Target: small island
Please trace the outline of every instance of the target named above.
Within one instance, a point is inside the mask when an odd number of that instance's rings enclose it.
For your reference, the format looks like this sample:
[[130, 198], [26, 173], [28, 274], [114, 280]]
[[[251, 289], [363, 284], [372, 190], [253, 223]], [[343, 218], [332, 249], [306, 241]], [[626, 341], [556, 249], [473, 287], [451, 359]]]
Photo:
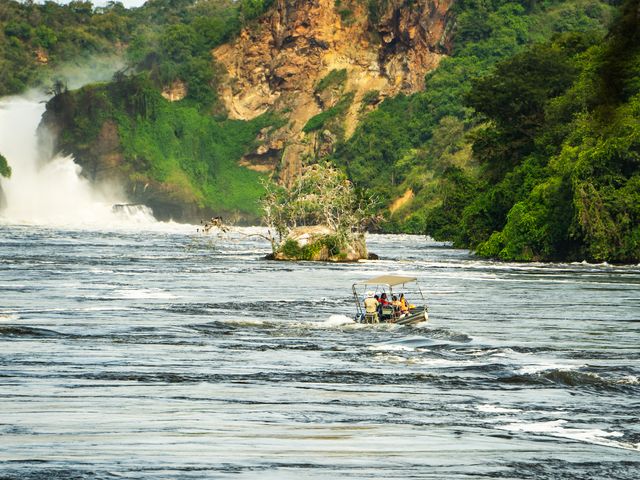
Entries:
[[371, 257], [367, 250], [365, 239], [365, 225], [371, 220], [372, 201], [358, 194], [353, 185], [342, 172], [326, 163], [305, 166], [300, 176], [289, 186], [278, 185], [270, 181], [265, 183], [266, 194], [262, 202], [265, 223], [270, 231], [268, 237], [272, 247], [272, 254], [267, 257], [276, 260], [296, 261], [303, 260], [311, 261], [352, 262]]

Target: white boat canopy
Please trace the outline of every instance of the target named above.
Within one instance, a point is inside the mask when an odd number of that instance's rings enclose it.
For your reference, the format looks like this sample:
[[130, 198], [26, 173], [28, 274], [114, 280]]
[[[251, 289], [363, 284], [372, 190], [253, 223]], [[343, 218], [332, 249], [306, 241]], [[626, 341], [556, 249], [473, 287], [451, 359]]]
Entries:
[[417, 277], [411, 277], [391, 275], [383, 275], [374, 278], [357, 282], [355, 283], [361, 285], [385, 285], [394, 286], [417, 281]]

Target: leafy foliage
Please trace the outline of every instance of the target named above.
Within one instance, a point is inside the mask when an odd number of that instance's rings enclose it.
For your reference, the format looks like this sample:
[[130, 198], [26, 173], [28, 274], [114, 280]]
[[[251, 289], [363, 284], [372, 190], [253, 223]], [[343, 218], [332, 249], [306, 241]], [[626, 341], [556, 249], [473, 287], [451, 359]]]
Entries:
[[[264, 116], [252, 122], [228, 122], [215, 94], [221, 69], [212, 62], [210, 49], [231, 39], [272, 5], [272, 0], [150, 0], [140, 9], [126, 10], [117, 2], [96, 10], [90, 2], [76, 1], [66, 4], [7, 1], [0, 3], [0, 95], [18, 92], [39, 82], [52, 67], [85, 54], [113, 52], [126, 43], [131, 75], [120, 72], [111, 84], [89, 86], [76, 93], [58, 87], [51, 105], [65, 125], [60, 144], [84, 155], [85, 168], [97, 168], [95, 147], [109, 124], [115, 126], [123, 161], [117, 168], [133, 185], [161, 184], [177, 201], [212, 210], [238, 211], [258, 216], [258, 199], [265, 188], [271, 203], [272, 226], [324, 221], [326, 203], [313, 196], [327, 184], [345, 197], [338, 209], [362, 211], [358, 193], [364, 191], [390, 206], [381, 225], [384, 230], [424, 233], [475, 249], [478, 254], [510, 260], [576, 260], [636, 262], [640, 259], [640, 69], [638, 0], [626, 0], [615, 17], [618, 2], [595, 0], [457, 0], [452, 7], [456, 19], [453, 51], [426, 78], [426, 89], [416, 94], [386, 99], [374, 110], [363, 108], [364, 119], [349, 140], [342, 137], [330, 159], [355, 185], [344, 192], [345, 177], [328, 173], [334, 184], [311, 168], [308, 182], [294, 186], [293, 192], [259, 184], [261, 175], [238, 166], [237, 160], [251, 145], [258, 131], [278, 120]], [[353, 94], [346, 94], [332, 107], [307, 121], [305, 133], [333, 127], [353, 102]], [[333, 70], [315, 86], [318, 96], [328, 89], [342, 90], [347, 71]], [[166, 102], [158, 92], [178, 80], [187, 84], [188, 98], [176, 103]], [[387, 6], [387, 0], [367, 0], [369, 23], [374, 26]], [[350, 232], [362, 220], [340, 216], [339, 231]], [[344, 21], [351, 21], [351, 2], [334, 2]], [[364, 97], [364, 105], [377, 105], [380, 93], [372, 91]], [[11, 171], [0, 156], [1, 173]]]
[[315, 88], [315, 92], [320, 92], [330, 87], [344, 84], [347, 78], [347, 69], [333, 69], [324, 77], [319, 81]]
[[189, 97], [207, 106], [214, 102], [215, 76], [209, 51], [214, 47], [233, 38], [244, 24], [256, 18], [271, 6], [273, 0], [149, 0], [141, 8], [127, 9], [119, 2], [110, 2], [104, 7], [96, 7], [89, 1], [75, 0], [63, 5], [50, 0], [43, 3], [4, 0], [0, 5], [0, 95], [18, 93], [29, 87], [45, 81], [62, 62], [79, 62], [97, 54], [121, 54], [124, 46], [128, 46], [126, 54], [130, 64], [140, 70], [151, 71], [151, 77], [159, 87], [180, 79], [189, 85]]
[[[385, 230], [419, 232], [474, 248], [481, 255], [520, 260], [577, 259], [623, 261], [640, 258], [637, 248], [638, 215], [631, 203], [637, 174], [635, 128], [640, 123], [633, 106], [638, 88], [636, 16], [632, 18], [633, 6], [617, 21], [605, 42], [605, 29], [613, 17], [613, 6], [597, 1], [528, 3], [524, 1], [456, 1], [457, 28], [453, 56], [442, 61], [439, 68], [427, 75], [425, 92], [386, 100], [361, 123], [353, 137], [338, 147], [331, 160], [342, 166], [357, 186], [374, 192], [388, 204], [410, 190], [413, 199], [386, 215]], [[581, 179], [568, 165], [580, 165]]]
[[[526, 133], [528, 149], [511, 157], [511, 165], [502, 179], [492, 181], [482, 195], [465, 207], [461, 226], [469, 244], [477, 247], [478, 254], [510, 260], [550, 260], [565, 259], [618, 262], [637, 262], [640, 257], [640, 208], [638, 202], [640, 174], [640, 53], [637, 0], [627, 2], [624, 15], [617, 20], [606, 42], [597, 44], [574, 35], [560, 37], [550, 46], [536, 46], [538, 52], [547, 51], [547, 57], [564, 71], [560, 88], [540, 92], [535, 103], [537, 122], [530, 122], [530, 115], [512, 117], [510, 129], [520, 129]], [[485, 132], [496, 137], [504, 148], [511, 149], [521, 138], [504, 136], [504, 112], [493, 110], [489, 97], [500, 98], [502, 86], [488, 87], [478, 82], [479, 89], [468, 96], [472, 102], [486, 101], [483, 108], [491, 122]], [[504, 170], [504, 156], [494, 149], [478, 148], [473, 144], [487, 171]], [[507, 61], [498, 68], [508, 74], [518, 75], [517, 62]], [[549, 54], [549, 48], [560, 49], [559, 56]], [[528, 98], [513, 89], [513, 98]], [[535, 51], [528, 58], [535, 62]], [[569, 64], [573, 65], [574, 74], [570, 74]]]
[[252, 20], [258, 17], [265, 11], [273, 4], [273, 0], [240, 0], [240, 11], [246, 20]]
[[64, 62], [77, 61], [98, 54], [113, 54], [117, 52], [120, 44], [130, 41], [132, 32], [136, 23], [135, 14], [127, 10], [118, 2], [111, 2], [105, 7], [95, 9], [90, 1], [73, 0], [64, 6], [50, 0], [43, 3], [4, 0], [0, 5], [0, 95], [14, 94], [44, 81], [51, 74], [51, 70]]
[[[59, 148], [73, 153], [88, 175], [96, 175], [104, 166], [105, 134], [115, 129], [117, 158], [122, 158], [113, 174], [121, 176], [132, 189], [132, 198], [146, 201], [145, 193], [149, 185], [153, 185], [157, 194], [156, 203], [180, 205], [191, 211], [239, 214], [245, 219], [259, 219], [258, 201], [262, 193], [261, 174], [238, 165], [238, 161], [253, 144], [258, 131], [275, 122], [273, 116], [264, 116], [251, 122], [229, 121], [216, 99], [217, 79], [222, 70], [212, 61], [211, 49], [236, 35], [245, 21], [249, 22], [270, 6], [272, 1], [249, 0], [238, 2], [230, 0], [149, 0], [141, 9], [117, 11], [125, 18], [131, 19], [130, 40], [126, 55], [129, 63], [128, 69], [118, 72], [111, 83], [103, 85], [90, 85], [77, 92], [66, 92], [64, 88], [57, 88], [49, 107], [63, 127]], [[160, 95], [161, 89], [176, 85], [178, 80], [186, 85], [187, 97], [179, 102], [168, 103]], [[88, 4], [84, 14], [88, 17], [100, 14]]]
[[[409, 97], [403, 95], [384, 101], [378, 108], [365, 117], [351, 139], [338, 148], [332, 160], [345, 168], [350, 178], [360, 187], [372, 190], [383, 200], [390, 201], [406, 189], [411, 178], [421, 177], [424, 169], [424, 151], [428, 149], [434, 133], [443, 118], [452, 117], [461, 120], [467, 129], [473, 128], [477, 121], [477, 115], [471, 106], [465, 103], [465, 96], [471, 89], [473, 79], [479, 78], [502, 59], [506, 59], [524, 49], [530, 44], [566, 30], [568, 17], [574, 17], [580, 28], [604, 31], [603, 26], [609, 17], [610, 7], [596, 0], [588, 2], [550, 2], [534, 9], [526, 2], [499, 0], [464, 0], [453, 5], [457, 17], [454, 56], [443, 59], [439, 67], [427, 75], [425, 90]], [[371, 2], [374, 9], [378, 8], [377, 2]], [[417, 231], [425, 231], [425, 224]]]
[[119, 76], [115, 82], [104, 85], [92, 85], [75, 92], [65, 92], [53, 98], [48, 105], [48, 114], [55, 113], [58, 121], [64, 123], [63, 135], [60, 139], [60, 148], [75, 154], [88, 173], [101, 168], [100, 147], [105, 125], [116, 125], [118, 149], [125, 160], [119, 165], [120, 172], [132, 185], [161, 184], [164, 191], [176, 202], [214, 212], [238, 212], [255, 219], [259, 218], [259, 200], [261, 195], [260, 174], [239, 166], [237, 162], [254, 140], [259, 130], [274, 122], [273, 118], [264, 116], [251, 122], [217, 120], [189, 103], [171, 103], [162, 98], [147, 75], [142, 74], [131, 77]]
[[9, 166], [7, 161], [5, 157], [1, 154], [0, 155], [0, 176], [7, 177], [7, 178], [11, 176], [11, 167]]
[[334, 106], [310, 118], [303, 128], [303, 132], [307, 133], [321, 129], [331, 120], [345, 113], [353, 101], [354, 94], [351, 92], [342, 97], [340, 101]]

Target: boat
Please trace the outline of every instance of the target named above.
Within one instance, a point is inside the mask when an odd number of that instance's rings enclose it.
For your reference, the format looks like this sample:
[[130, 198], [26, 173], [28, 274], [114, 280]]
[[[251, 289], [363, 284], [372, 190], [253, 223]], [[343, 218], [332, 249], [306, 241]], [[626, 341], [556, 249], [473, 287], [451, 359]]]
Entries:
[[[393, 323], [401, 325], [413, 325], [428, 321], [428, 307], [417, 278], [413, 277], [394, 275], [384, 275], [353, 283], [352, 289], [356, 307], [355, 321], [359, 323]], [[387, 294], [389, 299], [393, 298], [394, 292], [398, 295], [402, 294], [409, 289], [411, 290], [411, 295], [419, 294], [422, 303], [421, 306], [411, 305], [407, 313], [402, 313], [399, 309], [392, 306], [379, 306], [375, 313], [367, 312], [363, 300], [368, 296]]]

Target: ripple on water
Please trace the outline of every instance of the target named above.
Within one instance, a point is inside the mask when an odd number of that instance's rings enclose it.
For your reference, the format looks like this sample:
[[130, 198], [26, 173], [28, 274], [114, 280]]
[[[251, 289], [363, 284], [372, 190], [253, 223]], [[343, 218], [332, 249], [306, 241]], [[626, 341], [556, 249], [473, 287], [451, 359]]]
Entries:
[[[193, 231], [136, 232], [39, 230], [6, 227], [11, 242], [2, 242], [4, 269], [0, 269], [3, 305], [0, 314], [0, 435], [0, 478], [137, 478], [141, 479], [234, 478], [640, 478], [637, 451], [640, 435], [634, 415], [639, 391], [640, 329], [633, 306], [640, 304], [640, 268], [582, 265], [511, 264], [487, 262], [420, 237], [371, 236], [370, 249], [387, 259], [353, 264], [274, 263], [259, 259], [267, 244], [255, 239], [211, 247], [192, 240]], [[430, 322], [416, 327], [354, 324], [351, 284], [358, 279], [398, 271], [418, 276], [430, 302]]]

